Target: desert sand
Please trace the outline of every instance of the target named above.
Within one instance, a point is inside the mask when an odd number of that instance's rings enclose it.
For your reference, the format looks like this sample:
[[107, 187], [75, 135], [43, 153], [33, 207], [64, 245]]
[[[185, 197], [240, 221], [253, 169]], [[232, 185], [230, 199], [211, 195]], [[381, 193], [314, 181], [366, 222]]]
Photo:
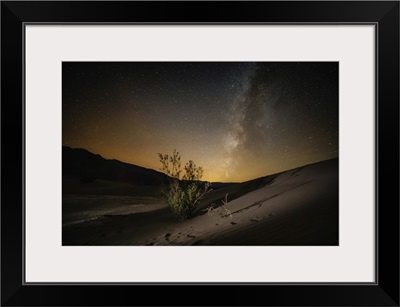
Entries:
[[[84, 185], [74, 178], [63, 178], [63, 214], [62, 245], [69, 245], [339, 245], [339, 223], [338, 158], [297, 168], [273, 175], [238, 184], [231, 184], [208, 193], [203, 200], [195, 217], [180, 222], [171, 212], [160, 196], [159, 187], [134, 187], [127, 183], [112, 182], [104, 180], [95, 180]], [[218, 207], [223, 204], [224, 196], [227, 196], [227, 205]]]

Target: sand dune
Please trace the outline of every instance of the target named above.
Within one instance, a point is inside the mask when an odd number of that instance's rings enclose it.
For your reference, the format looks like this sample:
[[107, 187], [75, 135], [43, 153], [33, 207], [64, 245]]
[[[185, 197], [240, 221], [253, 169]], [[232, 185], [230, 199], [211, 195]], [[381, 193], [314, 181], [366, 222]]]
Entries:
[[[172, 215], [169, 209], [158, 197], [109, 195], [78, 196], [73, 194], [63, 195], [63, 245], [338, 245], [338, 198], [338, 158], [298, 168], [274, 175], [239, 184], [232, 184], [211, 192], [203, 200], [197, 216], [189, 220], [179, 221]], [[224, 207], [217, 207], [227, 193], [228, 204]], [[208, 210], [213, 203], [215, 210]]]

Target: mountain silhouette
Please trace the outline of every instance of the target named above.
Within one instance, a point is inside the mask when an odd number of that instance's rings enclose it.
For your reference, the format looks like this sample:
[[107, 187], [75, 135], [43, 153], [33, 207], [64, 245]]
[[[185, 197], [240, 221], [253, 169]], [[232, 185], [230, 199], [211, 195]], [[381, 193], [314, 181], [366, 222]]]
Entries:
[[130, 183], [135, 185], [158, 186], [169, 178], [163, 173], [150, 169], [112, 159], [105, 159], [100, 155], [92, 153], [85, 149], [79, 148], [74, 148], [63, 146], [62, 149], [62, 172], [63, 176], [67, 176], [78, 177], [82, 183], [87, 183], [99, 179], [104, 180]]

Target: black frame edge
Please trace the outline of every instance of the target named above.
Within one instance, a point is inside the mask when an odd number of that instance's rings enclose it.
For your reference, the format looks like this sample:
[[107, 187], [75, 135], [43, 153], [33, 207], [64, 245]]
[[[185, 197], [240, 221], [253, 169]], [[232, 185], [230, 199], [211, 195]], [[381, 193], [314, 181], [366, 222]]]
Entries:
[[[92, 286], [22, 285], [22, 245], [19, 240], [22, 236], [22, 208], [16, 200], [23, 192], [23, 160], [24, 156], [23, 121], [23, 105], [19, 100], [23, 93], [23, 36], [23, 22], [54, 22], [81, 21], [96, 22], [104, 21], [113, 22], [117, 20], [140, 22], [146, 21], [155, 22], [159, 21], [184, 23], [189, 21], [254, 22], [272, 21], [281, 22], [319, 22], [323, 19], [331, 23], [335, 18], [341, 22], [350, 22], [357, 18], [359, 22], [376, 22], [378, 26], [378, 65], [377, 96], [378, 100], [377, 125], [377, 174], [379, 179], [377, 198], [379, 204], [389, 204], [379, 207], [378, 224], [379, 262], [378, 285], [359, 285], [281, 286], [277, 285], [265, 286], [260, 285], [248, 286], [233, 285], [229, 286], [187, 285], [183, 290], [190, 296], [197, 297], [199, 292], [208, 294], [212, 297], [218, 297], [217, 293], [226, 293], [218, 304], [223, 305], [308, 305], [399, 306], [399, 108], [399, 3], [395, 1], [304, 2], [255, 2], [248, 4], [240, 2], [191, 3], [175, 2], [114, 2], [17, 2], [7, 1], [1, 3], [1, 35], [2, 39], [1, 56], [1, 141], [1, 281], [1, 305], [7, 306], [100, 305], [122, 306], [127, 305], [186, 305], [184, 301], [178, 299], [182, 287], [153, 285], [154, 293], [169, 293], [170, 297], [168, 302], [158, 295], [146, 301], [142, 289], [149, 286], [135, 285], [142, 294], [142, 301], [135, 300], [131, 285], [112, 286], [100, 285]], [[246, 296], [254, 297], [251, 302], [234, 294], [246, 289]], [[206, 306], [211, 304], [209, 298], [199, 298], [196, 304]], [[189, 13], [183, 17], [178, 12], [183, 5]], [[167, 17], [163, 14], [167, 10], [173, 12]], [[288, 5], [293, 7], [292, 11], [287, 12]], [[267, 14], [261, 14], [267, 8]]]

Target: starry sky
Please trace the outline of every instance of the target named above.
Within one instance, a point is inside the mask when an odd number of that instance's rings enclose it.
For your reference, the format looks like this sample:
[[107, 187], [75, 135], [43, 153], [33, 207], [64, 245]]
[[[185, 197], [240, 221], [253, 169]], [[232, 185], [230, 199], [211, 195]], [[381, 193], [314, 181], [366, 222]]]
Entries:
[[118, 160], [157, 170], [161, 167], [157, 153], [170, 154], [176, 149], [180, 152], [183, 162], [191, 160], [204, 168], [203, 181], [241, 182], [279, 172], [311, 163], [338, 157], [339, 106], [338, 101], [338, 62], [62, 62], [62, 144], [75, 148], [84, 148], [105, 158]]

